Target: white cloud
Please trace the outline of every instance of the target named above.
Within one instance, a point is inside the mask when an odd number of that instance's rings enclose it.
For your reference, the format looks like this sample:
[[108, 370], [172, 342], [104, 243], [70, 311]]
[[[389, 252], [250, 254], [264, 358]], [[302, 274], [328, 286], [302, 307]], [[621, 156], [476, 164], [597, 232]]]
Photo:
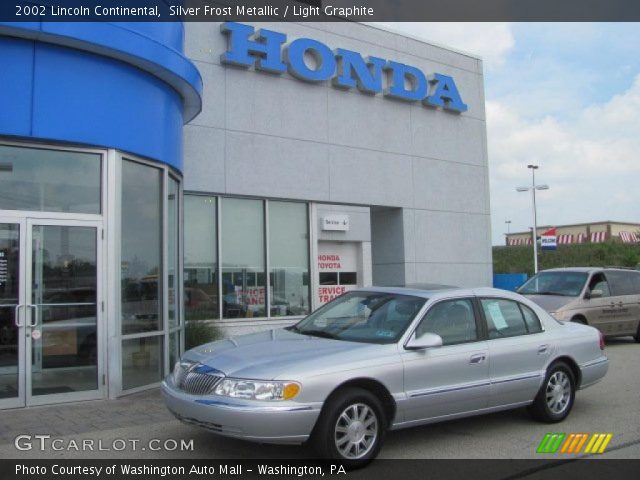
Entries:
[[537, 176], [538, 183], [548, 183], [551, 189], [538, 195], [539, 224], [575, 223], [585, 221], [615, 220], [640, 221], [640, 104], [640, 74], [627, 91], [612, 98], [604, 104], [592, 105], [580, 111], [570, 120], [561, 120], [553, 116], [531, 120], [503, 100], [487, 102], [487, 114], [494, 244], [503, 244], [504, 220], [512, 220], [512, 230], [524, 230], [531, 225], [531, 201], [529, 196], [514, 191], [516, 186], [529, 184], [531, 179], [527, 164], [534, 163], [540, 166]]
[[513, 48], [515, 43], [510, 24], [506, 23], [456, 23], [452, 22], [442, 23], [418, 22], [404, 22], [400, 23], [387, 23], [383, 24], [397, 31], [409, 34], [424, 40], [470, 53], [481, 56], [487, 66], [498, 66], [503, 64], [507, 55]]

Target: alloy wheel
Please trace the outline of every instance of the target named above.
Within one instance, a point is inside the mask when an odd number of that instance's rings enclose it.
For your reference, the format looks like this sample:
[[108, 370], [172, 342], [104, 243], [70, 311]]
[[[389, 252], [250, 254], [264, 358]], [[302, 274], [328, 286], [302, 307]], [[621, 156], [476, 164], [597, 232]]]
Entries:
[[571, 396], [571, 384], [568, 374], [560, 370], [552, 374], [547, 384], [545, 395], [547, 405], [550, 411], [555, 414], [561, 414], [568, 407]]
[[375, 445], [378, 435], [378, 420], [374, 410], [365, 403], [356, 403], [345, 408], [338, 418], [334, 430], [334, 439], [336, 448], [343, 457], [347, 459], [358, 459], [367, 455]]

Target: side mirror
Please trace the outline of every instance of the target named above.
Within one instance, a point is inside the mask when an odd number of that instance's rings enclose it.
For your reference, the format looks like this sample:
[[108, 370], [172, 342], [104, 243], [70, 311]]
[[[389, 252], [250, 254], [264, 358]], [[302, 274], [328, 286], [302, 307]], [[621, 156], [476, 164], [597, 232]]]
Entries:
[[418, 338], [416, 336], [415, 331], [410, 340], [406, 343], [405, 349], [410, 350], [421, 350], [429, 348], [441, 347], [443, 343], [442, 337], [436, 334], [432, 333], [426, 333]]
[[591, 291], [587, 293], [589, 294], [587, 298], [601, 298], [603, 295], [603, 291], [598, 289], [594, 290], [591, 290]]

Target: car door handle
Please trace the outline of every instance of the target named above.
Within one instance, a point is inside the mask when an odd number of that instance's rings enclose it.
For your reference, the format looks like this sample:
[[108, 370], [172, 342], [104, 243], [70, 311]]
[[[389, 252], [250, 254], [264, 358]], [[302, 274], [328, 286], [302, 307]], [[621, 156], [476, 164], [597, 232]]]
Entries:
[[486, 355], [484, 354], [475, 354], [471, 356], [469, 364], [478, 364], [482, 363], [486, 359]]
[[543, 354], [547, 353], [548, 349], [548, 345], [546, 344], [544, 345], [540, 345], [538, 348], [538, 354]]

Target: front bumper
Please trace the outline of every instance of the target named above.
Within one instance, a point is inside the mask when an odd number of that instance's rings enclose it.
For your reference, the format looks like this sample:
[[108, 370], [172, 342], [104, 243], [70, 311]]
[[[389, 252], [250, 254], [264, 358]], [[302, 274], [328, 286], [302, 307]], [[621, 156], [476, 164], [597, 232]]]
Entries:
[[173, 383], [172, 377], [168, 376], [162, 383], [161, 389], [167, 406], [174, 416], [185, 423], [195, 425], [221, 435], [264, 443], [289, 444], [300, 444], [308, 439], [320, 413], [321, 404], [304, 404], [292, 402], [265, 402], [243, 401], [225, 397], [209, 395], [205, 396], [191, 395], [177, 389]]

